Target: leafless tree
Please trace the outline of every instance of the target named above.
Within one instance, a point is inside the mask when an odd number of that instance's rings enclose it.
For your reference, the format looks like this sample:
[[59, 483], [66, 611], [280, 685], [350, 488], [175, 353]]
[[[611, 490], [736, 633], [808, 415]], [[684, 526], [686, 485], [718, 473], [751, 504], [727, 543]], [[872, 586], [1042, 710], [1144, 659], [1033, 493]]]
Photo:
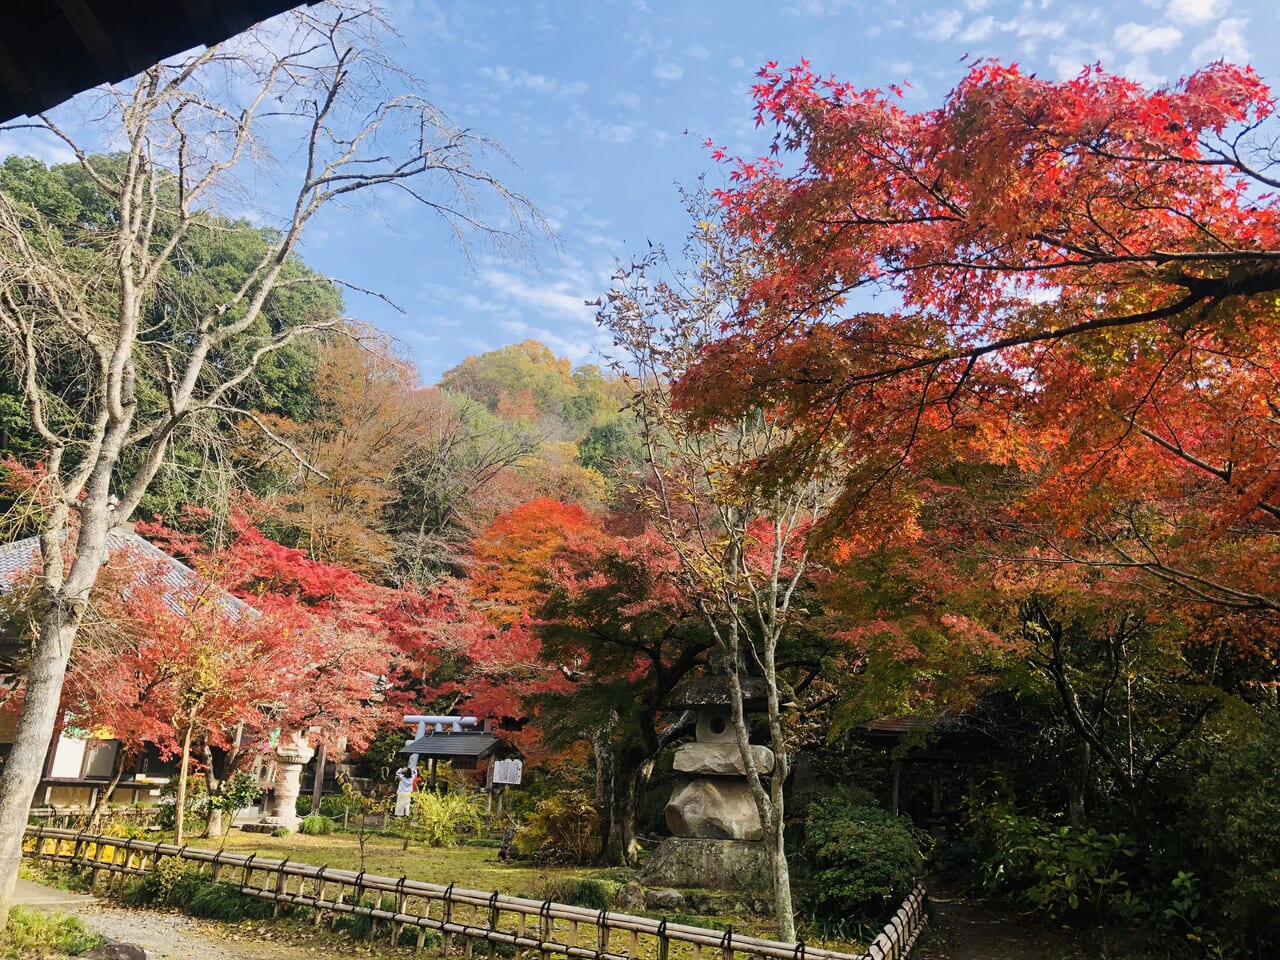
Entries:
[[[616, 370], [632, 378], [636, 390], [633, 405], [640, 426], [651, 481], [640, 499], [678, 556], [684, 585], [714, 638], [716, 654], [728, 685], [733, 726], [751, 793], [760, 816], [772, 874], [779, 938], [794, 943], [796, 932], [785, 840], [784, 786], [790, 770], [794, 739], [785, 712], [788, 696], [778, 649], [805, 613], [794, 600], [812, 564], [807, 538], [813, 523], [833, 501], [837, 488], [817, 467], [806, 478], [761, 489], [744, 483], [747, 468], [790, 440], [787, 429], [756, 413], [726, 418], [712, 427], [694, 424], [673, 404], [669, 383], [691, 367], [735, 305], [750, 274], [750, 263], [738, 246], [719, 229], [702, 196], [687, 198], [696, 226], [685, 257], [697, 269], [671, 272], [661, 251], [618, 270], [614, 289], [601, 301], [600, 319], [622, 352]], [[744, 709], [744, 683], [749, 673], [764, 680], [770, 748], [775, 756], [772, 776], [758, 766]]]
[[[70, 240], [32, 209], [0, 193], [0, 351], [21, 385], [32, 429], [44, 443], [39, 624], [16, 741], [0, 778], [0, 926], [7, 921], [28, 809], [54, 727], [66, 666], [104, 555], [108, 530], [131, 514], [165, 462], [173, 438], [214, 411], [235, 412], [239, 388], [251, 381], [262, 360], [292, 342], [343, 325], [337, 316], [296, 316], [272, 325], [261, 322], [267, 297], [284, 285], [339, 282], [287, 270], [306, 227], [326, 208], [376, 189], [402, 192], [464, 242], [477, 237], [518, 243], [544, 225], [528, 200], [506, 188], [489, 166], [502, 151], [485, 138], [455, 124], [420, 93], [417, 83], [380, 51], [386, 27], [374, 12], [325, 4], [270, 21], [225, 43], [161, 64], [99, 95], [107, 109], [94, 126], [112, 125], [122, 152], [107, 158], [93, 156], [66, 125], [45, 114], [32, 122], [71, 148], [85, 177], [116, 206], [109, 227]], [[166, 302], [161, 327], [154, 310], [183, 241], [215, 227], [214, 203], [248, 194], [250, 177], [278, 184], [290, 199], [264, 252], [229, 299], [205, 311], [183, 301]], [[67, 364], [75, 365], [77, 390], [65, 391]]]

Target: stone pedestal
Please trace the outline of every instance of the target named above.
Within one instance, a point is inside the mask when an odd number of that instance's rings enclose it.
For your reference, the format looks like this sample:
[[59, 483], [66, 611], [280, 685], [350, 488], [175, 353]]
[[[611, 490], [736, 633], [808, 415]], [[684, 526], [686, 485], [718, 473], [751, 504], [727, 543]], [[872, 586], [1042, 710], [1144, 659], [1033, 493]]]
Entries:
[[275, 749], [277, 772], [273, 785], [273, 794], [270, 813], [261, 822], [264, 826], [284, 828], [291, 831], [296, 830], [300, 820], [295, 810], [300, 790], [300, 780], [302, 769], [313, 756], [315, 752], [301, 733], [296, 732], [286, 739], [283, 735]]
[[770, 890], [772, 885], [767, 846], [763, 841], [702, 839], [671, 837], [663, 841], [649, 858], [638, 877], [641, 884], [681, 887], [696, 887], [729, 890]]

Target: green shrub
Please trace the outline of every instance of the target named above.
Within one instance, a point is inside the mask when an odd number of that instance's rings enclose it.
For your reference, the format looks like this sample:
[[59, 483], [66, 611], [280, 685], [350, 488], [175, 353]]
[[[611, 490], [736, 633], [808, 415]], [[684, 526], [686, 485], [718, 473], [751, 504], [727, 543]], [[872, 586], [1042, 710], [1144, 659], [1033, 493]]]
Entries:
[[281, 838], [288, 837], [291, 833], [289, 828], [282, 826], [278, 826], [271, 831], [271, 836], [275, 838]]
[[235, 773], [230, 777], [221, 781], [215, 792], [207, 797], [207, 806], [211, 809], [216, 809], [232, 815], [238, 810], [251, 806], [259, 801], [262, 795], [262, 789], [257, 777], [251, 773], [242, 770]]
[[410, 812], [403, 825], [409, 832], [408, 836], [434, 847], [451, 847], [457, 844], [461, 834], [473, 833], [481, 829], [484, 823], [484, 812], [478, 796], [455, 794], [439, 794], [428, 791], [420, 791], [413, 794]]
[[1094, 828], [1077, 829], [1018, 812], [1009, 801], [997, 800], [971, 804], [970, 825], [983, 839], [982, 846], [987, 852], [979, 867], [984, 891], [1057, 919], [1106, 920], [1129, 920], [1142, 909], [1130, 889], [1123, 869], [1134, 854], [1132, 842], [1123, 833], [1103, 833]]
[[813, 802], [806, 822], [802, 852], [811, 886], [809, 910], [818, 919], [865, 917], [878, 920], [890, 916], [910, 892], [924, 868], [923, 835], [906, 820], [879, 808], [854, 804], [838, 798], [826, 798]]
[[333, 823], [328, 817], [318, 814], [304, 817], [299, 824], [298, 832], [307, 835], [329, 835], [333, 829]]
[[340, 820], [348, 810], [348, 806], [342, 794], [327, 794], [322, 796], [319, 813], [334, 820]]
[[521, 855], [542, 857], [555, 862], [581, 864], [588, 863], [599, 853], [601, 845], [599, 817], [588, 795], [581, 791], [571, 791], [542, 800], [515, 835], [514, 847]]
[[127, 887], [124, 895], [127, 902], [135, 906], [178, 907], [183, 908], [188, 904], [205, 881], [196, 867], [176, 858], [161, 860], [152, 871]]
[[102, 937], [88, 930], [80, 918], [58, 912], [50, 912], [16, 905], [11, 908], [8, 925], [0, 935], [0, 956], [6, 960], [32, 957], [57, 956], [75, 956], [103, 943]]
[[238, 887], [227, 883], [210, 881], [201, 885], [185, 906], [186, 911], [194, 916], [227, 922], [232, 922], [244, 919], [265, 919], [273, 916], [274, 908], [271, 902], [242, 893]]
[[[193, 832], [204, 825], [208, 818], [210, 807], [210, 798], [205, 780], [201, 777], [192, 777], [188, 779], [184, 808], [184, 824], [186, 831]], [[163, 830], [173, 830], [176, 824], [175, 809], [178, 777], [174, 777], [161, 786], [157, 807], [156, 825]]]
[[1272, 711], [1264, 713], [1261, 729], [1252, 737], [1216, 754], [1207, 772], [1190, 792], [1186, 830], [1198, 855], [1195, 872], [1201, 878], [1207, 914], [1221, 939], [1244, 953], [1255, 956], [1280, 956], [1280, 829], [1280, 794], [1275, 787], [1280, 781], [1280, 718]]
[[544, 888], [541, 898], [597, 910], [604, 910], [610, 908], [618, 889], [618, 885], [607, 880], [594, 878], [562, 878], [549, 882]]

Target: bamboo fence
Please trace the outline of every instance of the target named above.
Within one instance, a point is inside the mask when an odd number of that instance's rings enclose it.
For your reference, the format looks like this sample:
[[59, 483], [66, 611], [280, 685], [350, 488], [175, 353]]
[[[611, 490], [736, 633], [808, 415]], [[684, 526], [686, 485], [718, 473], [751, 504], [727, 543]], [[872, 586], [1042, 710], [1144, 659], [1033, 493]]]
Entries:
[[543, 960], [556, 956], [589, 960], [672, 960], [671, 947], [679, 944], [679, 957], [702, 960], [901, 960], [907, 956], [925, 922], [923, 886], [916, 889], [864, 954], [852, 954], [753, 937], [662, 920], [481, 891], [310, 864], [137, 839], [105, 836], [43, 826], [28, 826], [24, 856], [91, 870], [94, 886], [104, 874], [108, 890], [122, 886], [127, 877], [146, 875], [166, 857], [186, 861], [211, 878], [237, 886], [242, 893], [274, 903], [277, 917], [285, 906], [311, 908], [313, 923], [334, 922], [342, 915], [363, 915], [382, 925], [391, 944], [401, 943], [403, 930], [416, 930], [416, 949], [423, 949], [432, 930], [439, 936], [442, 955], [450, 956], [458, 946], [468, 960], [480, 944], [492, 959], [499, 947], [513, 948], [518, 959], [533, 951]]

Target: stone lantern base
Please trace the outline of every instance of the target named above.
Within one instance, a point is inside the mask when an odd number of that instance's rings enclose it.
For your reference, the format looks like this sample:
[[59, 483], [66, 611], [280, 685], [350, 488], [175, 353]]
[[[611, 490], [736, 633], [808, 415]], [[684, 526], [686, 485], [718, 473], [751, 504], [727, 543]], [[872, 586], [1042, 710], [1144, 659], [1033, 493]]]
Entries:
[[664, 840], [649, 858], [638, 877], [639, 881], [647, 886], [695, 887], [731, 890], [767, 890], [773, 888], [766, 843], [762, 841], [670, 837]]

